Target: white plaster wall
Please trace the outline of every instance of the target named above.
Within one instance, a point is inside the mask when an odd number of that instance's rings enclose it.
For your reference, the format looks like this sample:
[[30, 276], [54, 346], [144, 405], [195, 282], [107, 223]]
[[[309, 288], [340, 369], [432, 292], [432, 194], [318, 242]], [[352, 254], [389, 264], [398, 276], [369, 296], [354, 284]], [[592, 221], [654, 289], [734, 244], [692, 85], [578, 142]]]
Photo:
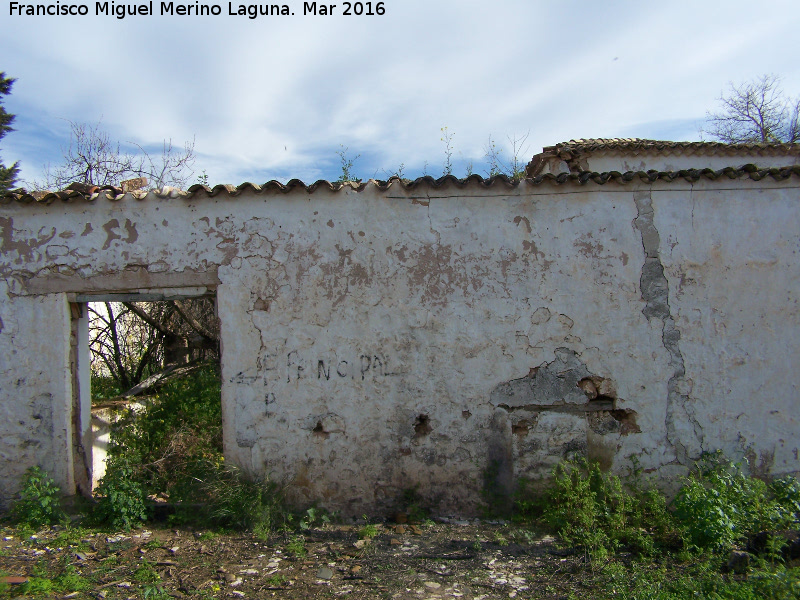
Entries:
[[[504, 487], [520, 476], [541, 477], [566, 454], [584, 451], [611, 469], [625, 470], [633, 454], [645, 470], [672, 477], [702, 450], [751, 451], [765, 471], [797, 473], [797, 403], [792, 376], [800, 330], [797, 311], [798, 191], [796, 181], [740, 181], [573, 186], [535, 185], [425, 189], [353, 190], [210, 197], [82, 202], [44, 206], [8, 205], [0, 207], [3, 247], [2, 353], [20, 344], [30, 347], [46, 330], [48, 351], [30, 350], [0, 372], [0, 406], [12, 411], [11, 382], [24, 367], [47, 375], [34, 381], [17, 411], [28, 411], [36, 394], [53, 393], [53, 405], [68, 406], [69, 379], [57, 385], [49, 380], [54, 352], [63, 360], [62, 338], [49, 332], [69, 325], [63, 292], [113, 288], [121, 291], [218, 282], [217, 293], [223, 345], [223, 426], [227, 459], [252, 473], [289, 482], [289, 497], [357, 515], [390, 507], [412, 486], [439, 512], [475, 513], [485, 472], [493, 470]], [[516, 405], [497, 390], [537, 369], [550, 374], [571, 360], [575, 371], [605, 381], [617, 411], [585, 416], [574, 384], [566, 401], [548, 387]], [[643, 293], [641, 279], [646, 255], [665, 269]], [[661, 317], [644, 315], [661, 301]], [[671, 327], [680, 333], [677, 343], [663, 332]], [[6, 420], [3, 433], [14, 434], [16, 426]], [[34, 320], [35, 306], [48, 316]]]
[[662, 238], [662, 260], [669, 275], [671, 306], [682, 335], [680, 345], [686, 363], [688, 396], [686, 421], [697, 421], [699, 445], [706, 451], [723, 450], [730, 456], [749, 458], [752, 467], [763, 473], [797, 473], [800, 428], [797, 372], [800, 353], [800, 308], [800, 222], [797, 211], [799, 194], [797, 184], [778, 189], [763, 188], [746, 194], [747, 187], [731, 182], [676, 194], [666, 190], [653, 190], [657, 227], [670, 233]]
[[63, 293], [43, 296], [8, 298], [6, 283], [0, 282], [0, 384], [0, 505], [6, 505], [15, 494], [20, 480], [27, 468], [38, 465], [47, 471], [64, 490], [74, 490], [74, 475], [72, 461], [72, 394], [69, 358], [70, 317], [68, 304]]

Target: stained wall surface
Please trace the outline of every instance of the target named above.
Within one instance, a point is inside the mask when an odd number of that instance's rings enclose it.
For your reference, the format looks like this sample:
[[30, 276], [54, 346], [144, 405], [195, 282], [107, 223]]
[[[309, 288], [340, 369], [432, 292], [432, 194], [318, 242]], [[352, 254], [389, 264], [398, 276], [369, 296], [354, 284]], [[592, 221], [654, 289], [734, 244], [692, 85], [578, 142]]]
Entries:
[[721, 449], [733, 457], [748, 456], [759, 471], [777, 474], [800, 472], [796, 358], [800, 349], [800, 205], [800, 178], [754, 180], [747, 177], [593, 183], [480, 183], [352, 188], [207, 195], [59, 201], [44, 205], [10, 203], [0, 206], [0, 411], [0, 485], [7, 500], [27, 465], [48, 463], [64, 488], [75, 487], [75, 409], [70, 303], [80, 293], [215, 289], [222, 334], [223, 420], [226, 459], [251, 473], [287, 481], [290, 498], [356, 515], [390, 509], [413, 487], [436, 512], [467, 515], [478, 511], [486, 479], [499, 490], [510, 491], [520, 477], [543, 478], [563, 456], [585, 453], [609, 470], [626, 471], [633, 457], [644, 470], [669, 483], [701, 452]]

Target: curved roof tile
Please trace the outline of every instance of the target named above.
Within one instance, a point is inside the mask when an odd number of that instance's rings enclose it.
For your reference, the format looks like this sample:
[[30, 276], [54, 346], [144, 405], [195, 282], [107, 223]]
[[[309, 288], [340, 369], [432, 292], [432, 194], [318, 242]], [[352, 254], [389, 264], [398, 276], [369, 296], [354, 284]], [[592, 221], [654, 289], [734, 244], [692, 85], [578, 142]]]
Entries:
[[[59, 192], [29, 192], [19, 189], [8, 192], [0, 200], [0, 205], [13, 203], [47, 205], [59, 201], [65, 202], [80, 201], [94, 202], [99, 199], [118, 201], [127, 196], [137, 200], [143, 200], [151, 193], [160, 198], [183, 198], [224, 196], [233, 198], [250, 191], [258, 195], [272, 192], [289, 193], [299, 188], [310, 194], [321, 188], [334, 192], [347, 188], [360, 192], [371, 186], [385, 192], [396, 185], [406, 192], [421, 189], [439, 189], [451, 184], [461, 189], [475, 184], [487, 189], [500, 184], [510, 189], [516, 187], [520, 183], [503, 175], [486, 178], [474, 174], [462, 179], [449, 175], [436, 179], [430, 176], [421, 177], [414, 180], [405, 180], [395, 177], [385, 181], [375, 180], [342, 183], [319, 180], [309, 185], [297, 179], [293, 179], [284, 184], [273, 180], [262, 185], [246, 182], [237, 186], [229, 185], [216, 185], [212, 187], [195, 184], [185, 191], [167, 187], [149, 192], [130, 192], [124, 195], [121, 189], [110, 186], [94, 189], [88, 194], [73, 189]], [[675, 171], [627, 171], [563, 173], [556, 175], [549, 173], [525, 179], [529, 184], [538, 185], [547, 183], [559, 185], [572, 184], [581, 185], [594, 184], [603, 185], [609, 182], [624, 184], [636, 181], [646, 183], [681, 180], [695, 182], [701, 179], [711, 180], [748, 178], [755, 181], [770, 178], [776, 181], [782, 181], [792, 177], [800, 177], [800, 166], [764, 169], [749, 164], [738, 168], [729, 167], [716, 171], [706, 168]]]

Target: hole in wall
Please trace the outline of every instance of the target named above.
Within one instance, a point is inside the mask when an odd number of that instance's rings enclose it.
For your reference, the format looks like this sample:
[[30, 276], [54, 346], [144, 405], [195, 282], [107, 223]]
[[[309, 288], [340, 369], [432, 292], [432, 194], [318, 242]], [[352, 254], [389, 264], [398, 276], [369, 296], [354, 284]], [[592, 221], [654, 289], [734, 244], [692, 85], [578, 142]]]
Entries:
[[313, 428], [312, 433], [313, 435], [324, 439], [328, 438], [330, 434], [325, 431], [321, 421], [318, 421], [315, 427]]
[[472, 413], [468, 410], [463, 410], [462, 413], [462, 417], [465, 419], [469, 419], [472, 415]]
[[591, 378], [584, 378], [579, 381], [577, 385], [586, 395], [590, 401], [595, 399], [598, 395], [597, 386]]
[[627, 435], [631, 433], [641, 433], [641, 430], [636, 421], [637, 414], [634, 410], [628, 409], [616, 409], [610, 411], [611, 416], [620, 423], [620, 435]]
[[429, 417], [427, 414], [421, 414], [416, 417], [413, 427], [415, 432], [413, 437], [416, 441], [428, 435], [432, 430]]
[[512, 425], [512, 433], [518, 436], [523, 437], [527, 435], [530, 429], [531, 424], [529, 420], [524, 419]]

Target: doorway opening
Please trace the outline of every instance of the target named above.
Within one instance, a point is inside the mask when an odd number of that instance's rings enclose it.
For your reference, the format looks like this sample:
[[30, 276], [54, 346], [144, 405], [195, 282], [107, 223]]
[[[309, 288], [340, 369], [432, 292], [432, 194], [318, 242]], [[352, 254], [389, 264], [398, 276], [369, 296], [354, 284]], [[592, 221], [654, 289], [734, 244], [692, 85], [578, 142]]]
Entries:
[[215, 293], [193, 288], [130, 294], [79, 295], [76, 299], [82, 308], [84, 333], [78, 335], [78, 374], [81, 406], [90, 403], [91, 423], [88, 439], [84, 443], [84, 462], [89, 473], [87, 488], [93, 490], [107, 472], [123, 469], [133, 475], [152, 498], [168, 499], [180, 482], [180, 472], [187, 469], [187, 462], [203, 460], [221, 461], [222, 451], [219, 322], [216, 313]]

